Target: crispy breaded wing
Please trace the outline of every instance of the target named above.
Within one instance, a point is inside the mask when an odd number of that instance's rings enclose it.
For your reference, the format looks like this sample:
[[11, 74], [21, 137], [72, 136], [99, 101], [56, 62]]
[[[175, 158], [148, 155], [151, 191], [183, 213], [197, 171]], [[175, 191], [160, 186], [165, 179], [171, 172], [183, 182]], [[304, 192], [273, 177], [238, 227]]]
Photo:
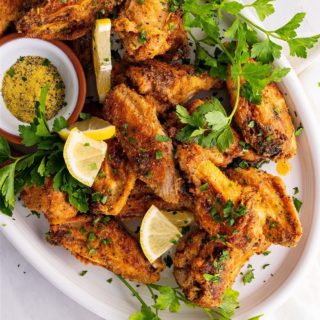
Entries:
[[[247, 246], [245, 239], [249, 239], [254, 247], [265, 240], [270, 242], [287, 246], [293, 246], [297, 244], [302, 235], [301, 225], [291, 199], [287, 194], [283, 183], [281, 179], [253, 168], [246, 170], [238, 168], [233, 170], [228, 170], [229, 178], [214, 165], [211, 161], [207, 159], [205, 153], [195, 152], [191, 145], [178, 148], [177, 154], [181, 168], [187, 175], [194, 185], [193, 191], [195, 198], [195, 215], [201, 227], [205, 229], [209, 234], [214, 235], [218, 233], [228, 235], [228, 241], [240, 247]], [[202, 185], [207, 185], [204, 191]]]
[[149, 60], [139, 64], [129, 66], [126, 72], [126, 76], [133, 87], [142, 95], [151, 95], [156, 99], [160, 101], [162, 105], [174, 106], [188, 101], [193, 96], [200, 91], [213, 89], [222, 87], [222, 81], [211, 77], [206, 73], [198, 74], [192, 65], [183, 65], [179, 64], [171, 65], [167, 63], [155, 60]]
[[163, 55], [169, 51], [173, 53], [173, 58], [181, 56], [179, 52], [181, 48], [187, 48], [187, 37], [183, 25], [181, 12], [170, 12], [168, 1], [154, 0], [137, 1], [135, 0], [126, 0], [125, 4], [120, 13], [118, 18], [113, 21], [114, 29], [119, 35], [123, 42], [127, 56], [130, 60], [141, 61], [154, 58], [156, 56]]
[[20, 19], [16, 25], [18, 32], [26, 34], [29, 37], [34, 37], [46, 39], [73, 40], [78, 38], [84, 35], [90, 31], [98, 13], [102, 11], [104, 16], [111, 12], [115, 5], [119, 4], [122, 1], [113, 0], [109, 1], [101, 0], [91, 1], [93, 0], [70, 0], [66, 1], [54, 0], [47, 0], [42, 6], [31, 9], [27, 14]]
[[143, 283], [153, 283], [158, 281], [160, 277], [160, 272], [163, 268], [163, 263], [158, 261], [152, 266], [145, 257], [136, 239], [131, 236], [122, 226], [120, 223], [113, 219], [108, 220], [106, 216], [94, 216], [78, 216], [58, 225], [51, 225], [48, 239], [50, 243], [61, 246], [70, 251], [73, 255], [84, 263], [91, 263], [105, 268], [128, 279]]
[[45, 0], [0, 0], [0, 7], [1, 11], [0, 18], [0, 36], [2, 35], [7, 28], [11, 22], [15, 22], [16, 20], [22, 16], [24, 12], [32, 7], [32, 6], [37, 5], [44, 1]]
[[34, 185], [24, 188], [20, 195], [21, 199], [26, 207], [31, 210], [38, 212], [42, 212], [51, 224], [58, 224], [63, 222], [67, 219], [75, 217], [77, 214], [76, 208], [69, 203], [66, 194], [60, 191], [55, 191], [53, 188], [53, 179], [47, 179], [44, 184], [40, 188]]
[[230, 179], [237, 182], [243, 186], [252, 186], [261, 196], [258, 204], [256, 201], [256, 206], [259, 206], [265, 212], [266, 218], [264, 226], [264, 235], [269, 241], [275, 244], [279, 244], [285, 246], [295, 246], [298, 242], [302, 235], [302, 229], [300, 221], [291, 199], [287, 194], [284, 182], [279, 178], [261, 170], [258, 170], [254, 168], [244, 169], [237, 168], [227, 170], [227, 174]]
[[92, 203], [92, 211], [101, 214], [116, 215], [120, 213], [124, 206], [125, 206], [131, 191], [135, 185], [136, 177], [136, 173], [115, 139], [108, 141], [108, 150], [104, 162], [103, 162], [99, 173], [92, 187], [94, 192], [99, 193], [98, 201]]
[[[239, 105], [235, 115], [235, 121], [240, 129], [245, 141], [255, 149], [259, 155], [275, 160], [292, 158], [295, 155], [297, 147], [296, 140], [294, 133], [294, 128], [285, 99], [275, 83], [269, 83], [262, 92], [262, 101], [260, 105], [248, 102], [244, 97], [240, 97]], [[236, 96], [236, 85], [229, 75], [227, 85], [231, 98], [231, 102], [234, 104]]]
[[145, 97], [141, 96], [123, 84], [115, 87], [110, 93], [106, 102], [104, 111], [105, 117], [117, 127], [116, 135], [129, 160], [133, 165], [141, 180], [151, 187], [158, 196], [170, 203], [179, 203], [180, 179], [175, 169], [172, 153], [173, 149], [170, 139], [168, 138], [156, 116], [156, 106]]
[[125, 206], [121, 211], [118, 218], [123, 219], [140, 218], [144, 216], [148, 209], [153, 205], [157, 207], [158, 209], [168, 211], [179, 211], [188, 210], [192, 211], [193, 207], [193, 204], [191, 196], [187, 194], [183, 194], [180, 199], [179, 203], [169, 203], [165, 201], [161, 198], [156, 195], [151, 188], [141, 181], [137, 180], [135, 185], [129, 197]]
[[[198, 229], [189, 234], [179, 242], [174, 257], [174, 275], [178, 284], [182, 289], [187, 298], [192, 302], [204, 308], [212, 308], [221, 305], [223, 295], [226, 289], [231, 287], [234, 281], [243, 265], [253, 253], [249, 250], [245, 251], [237, 248], [228, 246], [220, 242], [214, 240], [203, 230]], [[205, 277], [212, 276], [211, 280]]]

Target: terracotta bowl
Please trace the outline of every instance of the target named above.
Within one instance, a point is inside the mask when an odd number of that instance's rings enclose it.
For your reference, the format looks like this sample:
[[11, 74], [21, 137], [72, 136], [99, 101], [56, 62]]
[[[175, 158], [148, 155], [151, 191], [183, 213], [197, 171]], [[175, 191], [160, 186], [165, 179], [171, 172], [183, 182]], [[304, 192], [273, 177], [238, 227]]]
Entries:
[[[66, 101], [67, 105], [60, 110], [54, 118], [48, 121], [49, 128], [51, 127], [56, 116], [57, 117], [64, 116], [70, 124], [74, 123], [77, 119], [84, 105], [86, 96], [86, 81], [84, 72], [81, 64], [78, 58], [70, 48], [62, 42], [54, 40], [50, 41], [25, 37], [19, 34], [10, 34], [0, 39], [0, 89], [2, 86], [3, 78], [6, 72], [17, 60], [20, 56], [38, 56], [49, 59], [53, 65], [57, 68], [63, 80], [66, 87]], [[2, 95], [0, 90], [0, 135], [4, 137], [13, 144], [21, 144], [21, 140], [18, 129], [19, 125], [27, 125], [13, 116], [7, 108], [3, 100]]]

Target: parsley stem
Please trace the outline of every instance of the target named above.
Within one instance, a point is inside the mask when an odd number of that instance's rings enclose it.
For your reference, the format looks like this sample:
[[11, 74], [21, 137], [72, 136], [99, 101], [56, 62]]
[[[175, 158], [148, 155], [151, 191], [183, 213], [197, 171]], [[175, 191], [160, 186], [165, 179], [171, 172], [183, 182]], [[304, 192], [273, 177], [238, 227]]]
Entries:
[[269, 31], [263, 28], [246, 17], [242, 14], [238, 14], [239, 17], [243, 20], [250, 24], [255, 28], [266, 34], [269, 39], [270, 36], [276, 39], [284, 41], [282, 38], [276, 35], [275, 35], [273, 31]]
[[140, 303], [145, 307], [148, 307], [144, 300], [141, 297], [137, 291], [130, 285], [128, 281], [127, 281], [121, 276], [116, 274], [116, 275], [121, 282], [132, 292], [133, 296], [135, 296]]
[[221, 49], [228, 57], [231, 63], [234, 64], [234, 59], [230, 53], [229, 52], [225, 45], [224, 45], [220, 39], [216, 38], [214, 39]]
[[[152, 289], [150, 285], [146, 284], [146, 286], [148, 289], [150, 293], [155, 304], [156, 304], [156, 298], [157, 298]], [[155, 308], [156, 315], [158, 316], [158, 310], [159, 309]]]
[[209, 309], [205, 308], [203, 308], [204, 313], [207, 315], [210, 320], [215, 320], [216, 319], [211, 313]]
[[240, 99], [240, 86], [241, 88], [240, 80], [240, 76], [237, 76], [236, 83], [237, 88], [236, 95], [236, 100], [231, 113], [228, 118], [229, 118], [229, 124], [230, 124], [235, 113], [238, 107]]

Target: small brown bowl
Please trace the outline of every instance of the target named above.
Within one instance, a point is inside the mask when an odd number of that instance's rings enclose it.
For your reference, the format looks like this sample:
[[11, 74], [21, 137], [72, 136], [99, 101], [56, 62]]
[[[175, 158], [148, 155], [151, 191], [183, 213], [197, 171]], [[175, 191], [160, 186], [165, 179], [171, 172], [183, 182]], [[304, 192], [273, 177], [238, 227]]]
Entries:
[[[0, 39], [0, 58], [1, 62], [0, 71], [0, 88], [2, 85], [2, 80], [5, 73], [17, 60], [21, 56], [28, 56], [26, 55], [38, 56], [49, 59], [57, 68], [66, 86], [66, 98], [67, 106], [62, 108], [56, 116], [64, 116], [67, 120], [69, 125], [76, 122], [84, 105], [86, 97], [86, 78], [80, 61], [71, 49], [67, 45], [60, 41], [54, 40], [50, 41], [24, 37], [25, 36], [15, 33], [6, 36]], [[18, 126], [23, 124], [12, 115], [5, 105], [1, 96], [0, 98], [0, 126], [0, 135], [4, 137], [10, 142], [16, 144], [21, 144], [22, 140], [19, 136]], [[49, 121], [50, 125], [54, 118]]]

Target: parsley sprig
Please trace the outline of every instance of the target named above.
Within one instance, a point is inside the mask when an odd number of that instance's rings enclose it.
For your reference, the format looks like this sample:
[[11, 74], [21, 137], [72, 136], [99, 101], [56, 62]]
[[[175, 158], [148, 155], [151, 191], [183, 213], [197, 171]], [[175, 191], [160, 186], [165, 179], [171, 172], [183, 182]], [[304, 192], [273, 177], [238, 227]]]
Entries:
[[[247, 6], [237, 1], [219, 0], [212, 0], [208, 2], [203, 2], [199, 0], [176, 0], [170, 8], [174, 10], [180, 6], [184, 13], [184, 25], [194, 42], [196, 49], [195, 65], [201, 70], [207, 70], [210, 75], [226, 80], [229, 71], [235, 84], [235, 98], [232, 113], [228, 116], [221, 110], [215, 110], [213, 118], [213, 126], [208, 122], [203, 126], [196, 126], [192, 116], [183, 130], [178, 136], [179, 141], [193, 141], [203, 146], [210, 146], [217, 145], [220, 151], [226, 150], [233, 142], [232, 132], [230, 128], [230, 124], [239, 104], [240, 96], [244, 97], [252, 103], [261, 104], [262, 91], [268, 83], [279, 81], [291, 71], [287, 68], [274, 68], [270, 63], [281, 56], [282, 46], [272, 40], [286, 42], [289, 46], [291, 55], [306, 58], [307, 50], [313, 47], [319, 39], [320, 35], [304, 38], [299, 38], [296, 31], [300, 26], [305, 16], [305, 13], [298, 13], [291, 20], [281, 27], [274, 30], [267, 30], [249, 19], [242, 14], [242, 10], [248, 7], [253, 7], [256, 11], [259, 18], [263, 20], [275, 11], [273, 4], [274, 0], [257, 0]], [[233, 22], [227, 30], [223, 31], [220, 24], [226, 14], [233, 16]], [[200, 28], [203, 32], [203, 36], [199, 39], [194, 36], [192, 32], [193, 28]], [[179, 106], [177, 110], [179, 118], [187, 118], [186, 111]], [[258, 31], [264, 33], [266, 38], [262, 41], [258, 41]], [[206, 118], [205, 113], [201, 117]], [[218, 140], [221, 134], [220, 143]]]
[[[150, 284], [146, 286], [154, 303], [150, 305], [145, 301], [130, 283], [121, 276], [117, 275], [119, 279], [131, 292], [136, 299], [140, 302], [141, 306], [140, 311], [138, 311], [129, 317], [129, 320], [161, 320], [159, 312], [167, 310], [173, 313], [180, 311], [182, 304], [188, 307], [195, 308], [197, 307], [189, 301], [188, 301], [179, 288], [173, 288], [169, 286], [154, 284]], [[221, 306], [212, 309], [202, 308], [203, 312], [207, 315], [209, 320], [231, 320], [231, 317], [234, 315], [235, 309], [239, 307], [238, 298], [239, 294], [237, 291], [230, 289], [226, 289]]]
[[19, 127], [20, 136], [24, 145], [28, 147], [35, 147], [37, 151], [18, 157], [14, 157], [11, 153], [8, 142], [2, 137], [0, 137], [0, 161], [6, 164], [0, 168], [0, 211], [10, 216], [15, 205], [15, 196], [26, 186], [34, 184], [40, 186], [44, 184], [46, 178], [53, 177], [53, 186], [54, 190], [60, 190], [67, 193], [69, 202], [80, 212], [87, 212], [90, 195], [90, 189], [72, 177], [68, 171], [63, 158], [63, 151], [64, 143], [56, 133], [67, 126], [67, 121], [62, 117], [56, 118], [53, 124], [53, 132], [50, 132], [45, 116], [45, 106], [48, 86], [44, 86], [41, 91], [39, 102], [35, 104], [36, 116], [31, 125], [23, 125]]

